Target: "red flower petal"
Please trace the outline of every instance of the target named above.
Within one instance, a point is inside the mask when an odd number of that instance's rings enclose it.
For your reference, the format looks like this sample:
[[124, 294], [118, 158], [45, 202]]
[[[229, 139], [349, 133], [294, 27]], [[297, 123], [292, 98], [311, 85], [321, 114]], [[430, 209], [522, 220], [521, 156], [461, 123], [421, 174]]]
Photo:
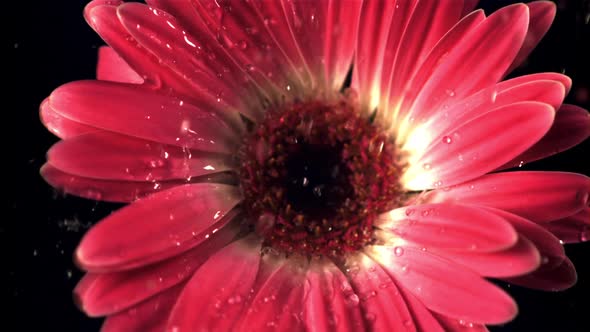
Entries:
[[111, 180], [138, 181], [157, 181], [175, 179], [189, 179], [193, 177], [230, 170], [229, 157], [185, 149], [178, 147], [142, 140], [107, 132], [95, 132], [89, 134], [78, 136], [58, 143], [49, 150], [47, 157], [49, 163], [64, 172], [81, 177]]
[[168, 258], [190, 249], [206, 240], [210, 235], [228, 223], [235, 214], [228, 212], [239, 202], [239, 193], [235, 187], [224, 185], [202, 183], [179, 186], [151, 195], [115, 212], [93, 227], [84, 237], [76, 252], [76, 260], [85, 269], [91, 271], [119, 270], [142, 266]]
[[490, 111], [513, 104], [521, 102], [532, 101], [548, 104], [557, 109], [561, 104], [565, 96], [565, 91], [562, 81], [569, 80], [566, 76], [555, 74], [555, 79], [538, 79], [537, 75], [525, 76], [499, 83], [492, 87], [480, 91], [447, 108], [442, 112], [437, 112], [433, 114], [429, 114], [427, 118], [420, 118], [415, 120], [416, 125], [408, 135], [408, 139], [403, 149], [419, 153], [427, 149], [428, 145], [440, 141], [446, 133]]
[[485, 252], [496, 251], [509, 248], [517, 242], [518, 236], [510, 224], [500, 217], [484, 210], [464, 205], [446, 204], [425, 204], [421, 205], [399, 208], [380, 216], [380, 220], [376, 223], [377, 227], [395, 233], [394, 238], [400, 238], [428, 248], [432, 247], [442, 249], [477, 252]]
[[125, 29], [120, 22], [117, 16], [117, 7], [123, 3], [122, 1], [110, 1], [100, 0], [89, 3], [85, 9], [85, 16], [88, 23], [100, 36], [108, 45], [112, 47], [123, 60], [139, 75], [144, 79], [144, 84], [154, 90], [165, 91], [188, 99], [192, 97], [193, 92], [189, 84], [180, 76], [160, 64], [158, 59], [138, 43]]
[[540, 139], [550, 129], [555, 113], [552, 107], [546, 104], [535, 102], [521, 102], [496, 109], [464, 124], [455, 130], [450, 131], [440, 140], [433, 143], [425, 152], [421, 154], [421, 158], [413, 162], [402, 178], [402, 182], [407, 189], [420, 190], [444, 186], [450, 186], [473, 179], [495, 169], [513, 158], [527, 149]]
[[444, 330], [448, 332], [488, 332], [488, 329], [483, 325], [471, 323], [464, 320], [459, 320], [448, 317], [438, 314], [434, 313], [436, 319], [440, 322], [443, 327], [444, 325]]
[[413, 323], [416, 327], [417, 332], [444, 332], [444, 330], [439, 323], [433, 316], [435, 313], [426, 308], [423, 303], [419, 300], [410, 292], [406, 289], [402, 287], [398, 287], [399, 291], [403, 296], [410, 311], [413, 317]]
[[184, 283], [171, 288], [125, 311], [109, 316], [105, 321], [100, 332], [161, 332], [165, 330], [167, 320], [172, 308], [176, 302], [178, 297], [184, 286]]
[[[340, 332], [352, 332], [365, 330], [365, 322], [370, 326], [376, 319], [375, 313], [364, 312], [364, 316], [358, 303], [364, 300], [362, 296], [357, 296], [353, 291], [346, 276], [331, 262], [327, 260], [313, 260], [305, 278], [304, 289], [303, 294], [305, 294], [303, 306], [302, 318], [305, 324], [305, 330], [310, 331], [325, 331], [336, 330]], [[297, 310], [295, 307], [291, 310]]]
[[[461, 17], [461, 8], [456, 2], [450, 1], [427, 0], [418, 2], [404, 31], [398, 46], [394, 47], [387, 45], [383, 74], [387, 79], [380, 88], [381, 96], [389, 95], [388, 99], [394, 104], [398, 103], [399, 96], [403, 95], [409, 87], [414, 87], [410, 81], [421, 66], [439, 50], [455, 43], [468, 31], [474, 27], [479, 20], [480, 14], [483, 19], [483, 13], [476, 13], [461, 24], [457, 24]], [[387, 59], [387, 53], [393, 52], [395, 57], [391, 60]], [[393, 68], [388, 69], [390, 60]], [[436, 63], [440, 63], [440, 58], [436, 58]], [[391, 34], [388, 43], [393, 40]]]
[[[230, 1], [220, 4], [214, 0], [197, 1], [191, 0], [191, 7], [197, 10], [212, 34], [216, 35], [218, 41], [240, 68], [244, 68], [250, 77], [265, 91], [277, 101], [290, 100], [295, 96], [304, 96], [307, 91], [305, 76], [290, 59], [290, 54], [281, 48], [281, 44], [274, 38], [271, 29], [284, 29], [288, 26], [271, 27], [273, 17], [264, 18], [259, 13], [254, 2], [236, 1]], [[279, 4], [268, 4], [273, 7]]]
[[590, 193], [590, 178], [580, 174], [560, 172], [541, 172], [528, 171], [524, 172], [516, 172], [489, 174], [472, 181], [443, 190], [437, 190], [427, 194], [425, 200], [431, 203], [456, 202], [486, 206], [504, 210], [536, 222], [546, 222], [567, 217], [578, 212], [587, 206]]
[[343, 287], [342, 291], [348, 298], [348, 302], [359, 303], [364, 315], [364, 319], [368, 324], [371, 331], [389, 331], [412, 332], [416, 331], [416, 327], [412, 316], [409, 311], [405, 300], [394, 282], [381, 266], [367, 256], [362, 255], [360, 263], [354, 262], [349, 266], [347, 266], [347, 272], [353, 289]]
[[538, 268], [541, 262], [541, 257], [535, 245], [525, 237], [520, 236], [517, 243], [508, 249], [487, 253], [474, 253], [470, 252], [446, 251], [434, 249], [430, 250], [437, 255], [464, 266], [474, 271], [483, 276], [490, 277], [508, 277], [522, 275]]
[[535, 1], [526, 4], [528, 5], [530, 14], [530, 19], [527, 34], [521, 48], [515, 58], [509, 69], [505, 73], [510, 73], [515, 68], [522, 64], [547, 32], [554, 20], [556, 12], [556, 6], [553, 2], [547, 1]]
[[144, 79], [136, 73], [111, 47], [105, 46], [99, 47], [97, 69], [97, 79], [116, 82], [142, 84]]
[[119, 83], [100, 81], [79, 81], [66, 84], [55, 90], [49, 98], [49, 105], [58, 113], [74, 121], [105, 130], [162, 143], [212, 152], [232, 153], [235, 140], [232, 130], [214, 114], [177, 99], [157, 95], [138, 86]]
[[170, 259], [137, 269], [117, 272], [97, 274], [86, 274], [74, 291], [82, 310], [90, 316], [104, 316], [119, 312], [139, 303], [150, 297], [174, 286], [190, 278], [195, 270], [215, 253], [234, 239], [238, 232], [231, 227], [224, 227], [199, 246]]
[[546, 267], [542, 265], [539, 269], [529, 274], [523, 276], [512, 278], [505, 278], [504, 280], [510, 283], [530, 288], [548, 291], [559, 291], [567, 289], [573, 286], [577, 280], [577, 276], [575, 268], [572, 263], [567, 257], [557, 266], [548, 266]]
[[[186, 180], [177, 180], [157, 182], [146, 182], [92, 179], [69, 174], [58, 169], [47, 162], [41, 169], [41, 176], [53, 187], [62, 190], [66, 193], [94, 200], [125, 203], [134, 201], [147, 195], [181, 185], [186, 184]], [[208, 180], [198, 178], [190, 180], [194, 182], [204, 181]]]
[[193, 96], [198, 96], [204, 108], [219, 110], [225, 113], [230, 112], [236, 114], [239, 110], [248, 116], [255, 117], [258, 115], [251, 113], [252, 109], [244, 102], [255, 96], [254, 86], [246, 81], [231, 78], [227, 71], [227, 66], [223, 67], [216, 57], [208, 55], [201, 42], [201, 38], [197, 38], [186, 32], [177, 20], [166, 12], [136, 3], [128, 3], [119, 7], [117, 11], [118, 17], [125, 29], [144, 47], [154, 54], [163, 64], [182, 77], [191, 87], [193, 91]]
[[98, 131], [99, 129], [73, 121], [61, 115], [51, 108], [49, 104], [49, 98], [46, 98], [40, 106], [40, 117], [42, 122], [47, 129], [55, 135], [62, 139], [65, 139], [92, 132]]
[[543, 225], [545, 228], [556, 236], [562, 241], [566, 243], [573, 243], [586, 242], [590, 240], [590, 208], [587, 207], [578, 213], [568, 217], [548, 223]]
[[538, 142], [523, 153], [499, 168], [500, 169], [515, 167], [519, 167], [527, 163], [548, 157], [555, 154], [565, 151], [579, 144], [587, 139], [590, 135], [590, 114], [584, 109], [577, 106], [564, 104], [557, 112], [552, 126], [548, 133]]
[[[313, 80], [320, 80], [314, 84], [332, 93], [340, 90], [350, 67], [355, 49], [357, 31], [360, 17], [361, 1], [322, 1], [293, 0], [282, 2], [289, 29], [280, 29], [282, 21], [277, 23], [272, 30], [282, 47], [291, 57], [300, 53], [304, 62], [310, 68]], [[269, 6], [266, 2], [260, 9], [265, 17], [278, 17], [268, 11]], [[291, 33], [295, 40], [295, 50], [284, 41], [289, 41]], [[316, 47], [309, 47], [309, 45], [316, 45]]]
[[516, 231], [528, 240], [532, 241], [534, 245], [541, 255], [541, 262], [545, 268], [552, 266], [556, 266], [560, 264], [566, 256], [563, 246], [560, 242], [559, 239], [539, 225], [521, 217], [505, 211], [492, 208], [486, 208], [487, 210], [500, 216], [512, 224]]
[[249, 296], [261, 263], [260, 243], [256, 243], [250, 237], [235, 242], [221, 250], [201, 266], [190, 280], [180, 296], [170, 316], [167, 326], [166, 331], [221, 331], [229, 331], [239, 317]]
[[304, 309], [305, 272], [308, 266], [307, 262], [294, 258], [285, 260], [280, 258], [275, 261], [266, 261], [264, 266], [259, 273], [254, 288], [254, 293], [248, 304], [248, 308], [239, 322], [234, 328], [237, 331], [284, 331], [288, 330], [303, 331], [305, 324], [303, 319]]
[[476, 323], [487, 324], [500, 324], [513, 319], [517, 312], [517, 307], [513, 300], [499, 288], [488, 282], [472, 271], [428, 252], [406, 247], [404, 247], [402, 253], [392, 247], [375, 246], [370, 253], [371, 257], [379, 262], [399, 283], [413, 294], [429, 309], [447, 316]]
[[[366, 106], [366, 111], [371, 113], [379, 100], [381, 72], [383, 64], [391, 64], [390, 60], [384, 60], [386, 45], [395, 50], [397, 45], [393, 43], [386, 43], [389, 35], [399, 41], [417, 3], [408, 1], [397, 4], [399, 8], [395, 8], [396, 2], [390, 1], [363, 1], [359, 26], [354, 63], [352, 87], [361, 95], [360, 104]], [[394, 15], [400, 19], [391, 20]]]
[[[472, 13], [457, 23], [449, 32], [445, 34], [428, 55], [410, 79], [403, 82], [394, 77], [390, 78], [392, 80], [382, 87], [386, 89], [387, 95], [382, 100], [379, 111], [377, 115], [382, 122], [396, 126], [399, 120], [406, 116], [409, 109], [402, 109], [396, 106], [402, 103], [403, 98], [414, 98], [419, 91], [415, 90], [409, 90], [410, 85], [421, 86], [425, 84], [434, 70], [438, 67], [442, 57], [452, 49], [467, 35], [477, 26], [486, 19], [482, 9]], [[387, 64], [385, 64], [384, 71], [388, 69]]]
[[[456, 101], [484, 88], [491, 86], [500, 80], [516, 54], [525, 36], [528, 23], [528, 7], [523, 4], [516, 4], [500, 9], [475, 28], [451, 49], [443, 53], [438, 53], [443, 59], [439, 59], [439, 64], [427, 79], [423, 81], [414, 81], [408, 88], [413, 94], [405, 98], [400, 108], [406, 111], [405, 121], [400, 124], [402, 128], [402, 138], [406, 130], [411, 128], [415, 119], [424, 118], [447, 105], [451, 105]], [[486, 61], [481, 61], [480, 54], [486, 54]], [[490, 50], [489, 45], [495, 45]], [[466, 81], [465, 77], [471, 78]]]

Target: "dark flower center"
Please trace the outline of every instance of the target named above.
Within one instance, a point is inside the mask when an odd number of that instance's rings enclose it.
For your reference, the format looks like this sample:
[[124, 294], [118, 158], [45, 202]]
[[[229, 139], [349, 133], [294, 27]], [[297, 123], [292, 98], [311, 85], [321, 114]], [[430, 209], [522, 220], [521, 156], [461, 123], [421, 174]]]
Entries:
[[400, 170], [394, 142], [387, 133], [371, 123], [369, 119], [362, 117], [351, 101], [344, 99], [334, 103], [308, 102], [289, 105], [283, 109], [270, 112], [245, 141], [239, 153], [241, 165], [240, 180], [245, 199], [243, 205], [256, 231], [264, 237], [266, 246], [290, 254], [339, 256], [356, 251], [375, 241], [373, 223], [377, 216], [399, 205], [401, 197], [398, 183]]

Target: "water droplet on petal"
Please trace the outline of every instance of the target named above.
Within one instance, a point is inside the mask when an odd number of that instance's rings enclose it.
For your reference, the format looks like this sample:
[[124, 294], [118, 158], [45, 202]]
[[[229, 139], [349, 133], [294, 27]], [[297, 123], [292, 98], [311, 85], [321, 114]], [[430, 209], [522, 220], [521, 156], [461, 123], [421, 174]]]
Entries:
[[446, 91], [445, 89], [445, 93], [449, 96], [451, 97], [455, 96], [455, 91], [451, 89], [447, 89]]
[[359, 297], [355, 294], [353, 293], [346, 297], [346, 303], [351, 306], [356, 306], [358, 305], [360, 301]]
[[426, 170], [430, 170], [431, 168], [431, 164], [429, 163], [424, 163], [423, 165], [423, 169]]
[[404, 253], [404, 249], [401, 247], [396, 247], [395, 246], [394, 251], [395, 256], [399, 257], [403, 255]]
[[451, 144], [452, 142], [452, 138], [449, 136], [445, 136], [442, 138], [442, 142], [446, 144]]
[[410, 215], [414, 214], [415, 210], [413, 209], [406, 209], [405, 211], [405, 215], [408, 216], [412, 216]]

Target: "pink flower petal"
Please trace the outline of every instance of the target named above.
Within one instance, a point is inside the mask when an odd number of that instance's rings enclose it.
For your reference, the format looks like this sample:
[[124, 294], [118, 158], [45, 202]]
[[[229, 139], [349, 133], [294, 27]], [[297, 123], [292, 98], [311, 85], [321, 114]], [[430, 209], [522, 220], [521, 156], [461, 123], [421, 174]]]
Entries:
[[89, 3], [85, 9], [85, 17], [88, 23], [100, 36], [108, 45], [112, 47], [123, 60], [139, 75], [144, 79], [145, 85], [154, 90], [164, 91], [170, 94], [187, 98], [191, 98], [193, 94], [190, 86], [183, 78], [166, 67], [161, 65], [156, 57], [137, 42], [125, 29], [120, 22], [117, 16], [117, 7], [123, 3], [122, 1], [110, 1], [100, 0]]
[[521, 235], [532, 242], [541, 255], [541, 262], [544, 267], [555, 266], [559, 265], [566, 257], [563, 245], [560, 243], [559, 239], [539, 225], [528, 220], [508, 212], [502, 210], [491, 208], [485, 208], [489, 211], [502, 217], [512, 224], [516, 231]]
[[587, 208], [571, 216], [542, 225], [545, 228], [556, 236], [562, 241], [566, 243], [573, 243], [586, 242], [590, 240], [590, 208]]
[[490, 252], [509, 248], [517, 242], [518, 236], [510, 224], [500, 217], [484, 210], [464, 205], [450, 204], [426, 204], [399, 208], [380, 216], [376, 226], [393, 233], [395, 238], [401, 238], [427, 248], [431, 247], [451, 250], [477, 252]]
[[465, 204], [473, 204], [491, 207], [507, 211], [536, 222], [546, 222], [567, 217], [583, 209], [588, 203], [590, 192], [590, 178], [580, 174], [560, 172], [543, 172], [527, 171], [490, 174], [481, 177], [475, 180], [445, 189], [431, 192], [426, 195], [425, 201], [432, 203], [440, 203], [445, 202], [450, 203], [459, 202]]
[[224, 331], [230, 331], [239, 317], [249, 296], [261, 263], [260, 245], [259, 241], [255, 241], [251, 238], [245, 238], [231, 244], [220, 251], [203, 264], [189, 281], [187, 285], [182, 292], [170, 316], [167, 326], [166, 331]]
[[296, 96], [304, 96], [307, 91], [305, 76], [291, 60], [288, 53], [282, 49], [280, 43], [275, 39], [270, 31], [277, 28], [268, 25], [272, 24], [272, 17], [263, 18], [256, 8], [255, 2], [235, 1], [230, 1], [220, 4], [215, 0], [196, 1], [190, 0], [191, 5], [200, 15], [211, 33], [217, 36], [217, 40], [240, 68], [244, 68], [249, 76], [276, 101], [280, 101], [284, 99], [291, 100]]
[[[406, 1], [399, 4], [399, 8], [395, 8], [396, 3], [392, 1], [377, 1], [363, 1], [362, 6], [354, 62], [352, 87], [360, 94], [360, 104], [364, 106], [369, 113], [376, 107], [379, 100], [381, 72], [383, 64], [390, 64], [392, 61], [384, 61], [385, 51], [388, 44], [392, 47], [392, 43], [386, 43], [388, 36], [401, 38], [406, 25], [410, 18], [417, 2]], [[399, 20], [392, 20], [393, 15], [399, 16], [404, 13]]]
[[105, 130], [162, 143], [212, 152], [232, 153], [235, 142], [235, 136], [230, 128], [214, 114], [177, 99], [161, 96], [150, 92], [138, 86], [119, 83], [100, 81], [79, 81], [66, 84], [55, 90], [49, 97], [49, 105], [58, 113], [74, 121]]
[[473, 253], [469, 252], [445, 251], [435, 249], [429, 250], [438, 255], [472, 270], [483, 276], [490, 277], [508, 277], [522, 275], [532, 271], [539, 267], [541, 261], [541, 257], [535, 245], [525, 237], [521, 236], [516, 244], [507, 249], [499, 251], [487, 253]]
[[548, 133], [538, 142], [523, 153], [516, 157], [499, 168], [500, 169], [515, 167], [519, 167], [527, 163], [548, 157], [555, 154], [565, 151], [579, 144], [587, 139], [590, 135], [590, 113], [584, 109], [577, 106], [565, 104], [561, 107], [557, 113], [553, 124]]
[[417, 332], [443, 332], [445, 331], [441, 326], [439, 322], [435, 319], [434, 315], [435, 313], [426, 308], [423, 303], [414, 296], [411, 292], [406, 289], [402, 287], [398, 287], [400, 293], [404, 298], [409, 309], [413, 317], [413, 323], [416, 327]]
[[557, 109], [561, 104], [565, 96], [565, 91], [562, 81], [570, 79], [564, 76], [553, 79], [537, 79], [536, 75], [529, 75], [499, 83], [494, 86], [482, 90], [439, 112], [430, 115], [426, 118], [416, 119], [416, 124], [410, 133], [404, 146], [405, 150], [425, 151], [429, 145], [440, 141], [446, 133], [490, 111], [516, 103], [528, 101], [533, 101], [548, 104]]
[[206, 153], [138, 139], [107, 132], [96, 132], [79, 136], [58, 143], [49, 150], [47, 157], [49, 163], [64, 172], [82, 177], [98, 179], [133, 181], [157, 181], [175, 179], [189, 179], [193, 177], [230, 170], [229, 157], [210, 153]]
[[235, 215], [229, 211], [238, 203], [240, 197], [237, 188], [225, 185], [203, 183], [180, 186], [151, 195], [115, 212], [94, 226], [83, 238], [76, 252], [76, 260], [85, 269], [90, 271], [121, 270], [142, 266], [171, 257], [192, 248], [206, 240], [210, 235], [226, 225]]
[[460, 16], [465, 16], [472, 12], [476, 7], [479, 1], [480, 0], [464, 0], [462, 15]]
[[496, 109], [484, 114], [477, 118], [464, 124], [458, 128], [449, 132], [440, 140], [435, 142], [422, 154], [420, 159], [412, 163], [403, 176], [401, 181], [406, 189], [419, 190], [453, 185], [467, 181], [483, 175], [510, 160], [527, 149], [540, 139], [550, 129], [555, 113], [552, 107], [546, 104], [535, 102], [521, 102]]
[[535, 1], [527, 4], [530, 14], [530, 19], [527, 34], [520, 50], [519, 51], [510, 67], [505, 73], [510, 73], [515, 68], [522, 64], [537, 45], [549, 29], [555, 17], [556, 11], [556, 7], [555, 3], [548, 1]]
[[40, 106], [40, 117], [43, 124], [48, 130], [61, 139], [65, 139], [100, 130], [74, 121], [73, 121], [61, 115], [51, 108], [49, 104], [49, 98], [46, 98]]
[[237, 331], [305, 331], [304, 317], [305, 313], [304, 296], [307, 286], [305, 281], [307, 269], [309, 265], [305, 260], [296, 257], [289, 259], [276, 258], [270, 261], [267, 256], [263, 268], [259, 271], [256, 283], [254, 287], [254, 293], [248, 303], [248, 308], [239, 322], [233, 329]]
[[510, 283], [530, 288], [548, 291], [561, 291], [571, 287], [577, 282], [577, 276], [575, 268], [572, 263], [567, 257], [557, 266], [546, 266], [542, 265], [539, 269], [529, 274], [523, 276], [512, 278], [505, 278], [504, 280]]
[[391, 278], [383, 269], [383, 268], [370, 258], [362, 254], [360, 262], [353, 262], [347, 268], [347, 273], [349, 277], [352, 288], [343, 286], [342, 291], [347, 298], [349, 303], [355, 305], [360, 305], [364, 315], [364, 319], [368, 324], [370, 331], [389, 331], [412, 332], [416, 331], [412, 315], [409, 311], [405, 299], [401, 295], [397, 286]]
[[184, 286], [185, 282], [163, 292], [127, 310], [108, 317], [101, 328], [101, 332], [160, 332], [165, 330], [167, 320], [171, 310]]
[[513, 300], [499, 288], [488, 282], [472, 271], [428, 252], [404, 246], [403, 253], [393, 247], [375, 246], [370, 253], [371, 257], [379, 262], [393, 278], [413, 294], [429, 309], [449, 317], [482, 324], [500, 324], [513, 319], [517, 312], [517, 307]]
[[[363, 314], [359, 305], [364, 300], [362, 296], [357, 296], [353, 291], [346, 276], [331, 262], [327, 260], [318, 260], [314, 259], [306, 275], [303, 294], [306, 294], [303, 309], [302, 317], [307, 331], [325, 331], [336, 330], [340, 332], [344, 332], [365, 331], [366, 323], [376, 329], [372, 324], [376, 318], [375, 313], [366, 312]], [[290, 310], [297, 310], [295, 307]]]
[[448, 317], [438, 314], [434, 313], [436, 319], [440, 322], [443, 327], [444, 325], [444, 330], [448, 332], [488, 332], [488, 329], [484, 325], [476, 324], [463, 320], [459, 320]]
[[[273, 32], [287, 54], [301, 54], [303, 61], [310, 69], [316, 85], [330, 92], [339, 91], [345, 79], [351, 64], [357, 38], [356, 37], [360, 15], [361, 1], [340, 1], [334, 0], [326, 1], [292, 0], [282, 2], [289, 29], [281, 29], [282, 22], [278, 22], [273, 27]], [[260, 7], [265, 17], [278, 17], [279, 15], [273, 15], [266, 9], [273, 6], [266, 4]], [[287, 42], [291, 39], [287, 36], [292, 34], [295, 40], [295, 50]], [[316, 45], [319, 47], [309, 47], [309, 45]]]
[[99, 47], [97, 69], [97, 79], [102, 80], [125, 83], [129, 83], [142, 84], [144, 80], [110, 47], [106, 46]]
[[[427, 59], [431, 59], [434, 54], [440, 49], [450, 47], [468, 31], [474, 27], [483, 13], [476, 14], [459, 24], [462, 8], [453, 1], [426, 0], [418, 2], [410, 18], [397, 47], [387, 46], [386, 53], [394, 52], [395, 58], [391, 59], [392, 67], [389, 71], [388, 64], [384, 63], [384, 75], [388, 75], [386, 80], [379, 89], [382, 95], [390, 94], [388, 98], [396, 105], [398, 100], [407, 90], [410, 80]], [[383, 61], [391, 61], [386, 57]], [[435, 61], [440, 63], [440, 57]], [[389, 43], [393, 36], [390, 35]], [[396, 27], [395, 23], [391, 23]], [[457, 30], [452, 32], [449, 30]]]
[[128, 3], [119, 7], [117, 11], [118, 17], [125, 29], [144, 47], [154, 54], [163, 64], [182, 77], [191, 87], [193, 91], [193, 96], [198, 96], [200, 101], [197, 105], [206, 105], [210, 109], [222, 110], [224, 113], [231, 112], [235, 114], [239, 111], [250, 117], [255, 118], [259, 115], [249, 112], [257, 108], [250, 108], [243, 102], [256, 96], [253, 85], [244, 80], [232, 78], [228, 71], [227, 66], [223, 67], [217, 58], [209, 55], [202, 49], [208, 47], [201, 43], [201, 38], [197, 38], [186, 32], [177, 20], [166, 12], [136, 3]]
[[[439, 60], [439, 64], [426, 80], [417, 80], [410, 85], [409, 89], [415, 97], [411, 96], [405, 98], [400, 108], [409, 110], [405, 118], [405, 122], [401, 123], [402, 131], [409, 129], [416, 119], [427, 118], [428, 115], [473, 93], [496, 83], [500, 80], [516, 54], [525, 36], [528, 23], [528, 7], [523, 4], [516, 4], [500, 9], [475, 28], [449, 51], [441, 54], [444, 58]], [[480, 54], [486, 54], [486, 61], [481, 61]], [[488, 45], [495, 45], [491, 50]], [[463, 78], [470, 77], [469, 81]]]
[[74, 293], [82, 310], [90, 316], [104, 316], [125, 310], [143, 301], [184, 281], [192, 276], [193, 272], [215, 253], [234, 239], [238, 231], [231, 227], [225, 227], [199, 246], [170, 259], [137, 269], [126, 271], [97, 274], [86, 274], [77, 286]]
[[[392, 81], [387, 81], [387, 85], [382, 86], [387, 89], [388, 93], [382, 100], [379, 111], [377, 115], [380, 121], [388, 124], [397, 125], [399, 120], [404, 118], [409, 109], [402, 109], [396, 105], [402, 104], [403, 98], [414, 98], [419, 91], [413, 91], [409, 90], [410, 85], [421, 86], [425, 84], [434, 70], [438, 67], [441, 58], [452, 49], [470, 32], [478, 25], [485, 20], [485, 15], [481, 9], [472, 13], [460, 21], [450, 30], [441, 39], [432, 50], [413, 74], [412, 78], [403, 82], [394, 77], [387, 78]], [[384, 72], [389, 69], [386, 62]]]
[[[64, 191], [65, 193], [94, 200], [125, 203], [134, 201], [147, 195], [181, 185], [186, 184], [186, 180], [178, 180], [155, 182], [144, 182], [94, 179], [77, 176], [66, 173], [47, 163], [41, 169], [41, 175], [52, 187]], [[202, 179], [192, 179], [193, 182], [204, 182], [208, 179]]]

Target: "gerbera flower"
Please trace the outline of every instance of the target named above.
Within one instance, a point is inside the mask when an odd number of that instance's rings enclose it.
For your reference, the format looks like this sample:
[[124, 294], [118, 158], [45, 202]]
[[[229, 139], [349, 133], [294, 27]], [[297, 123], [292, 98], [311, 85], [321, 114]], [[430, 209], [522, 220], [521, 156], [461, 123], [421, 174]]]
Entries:
[[[81, 307], [90, 316], [107, 316], [103, 331], [334, 331], [427, 331], [486, 330], [485, 325], [509, 322], [518, 311], [512, 298], [485, 278], [491, 277], [539, 289], [564, 289], [575, 283], [575, 272], [559, 241], [585, 240], [588, 227], [590, 179], [578, 174], [555, 172], [498, 172], [562, 151], [586, 139], [590, 133], [590, 119], [585, 109], [561, 104], [572, 82], [558, 73], [535, 74], [502, 81], [530, 52], [550, 26], [556, 9], [550, 2], [511, 5], [487, 16], [469, 1], [277, 1], [149, 0], [147, 5], [110, 0], [96, 0], [85, 7], [86, 20], [112, 48], [101, 48], [97, 81], [72, 82], [55, 90], [41, 106], [42, 121], [63, 140], [50, 150], [42, 174], [49, 183], [69, 193], [98, 200], [132, 203], [99, 222], [86, 234], [74, 257], [87, 274], [74, 291]], [[352, 67], [352, 83], [344, 82]]]

